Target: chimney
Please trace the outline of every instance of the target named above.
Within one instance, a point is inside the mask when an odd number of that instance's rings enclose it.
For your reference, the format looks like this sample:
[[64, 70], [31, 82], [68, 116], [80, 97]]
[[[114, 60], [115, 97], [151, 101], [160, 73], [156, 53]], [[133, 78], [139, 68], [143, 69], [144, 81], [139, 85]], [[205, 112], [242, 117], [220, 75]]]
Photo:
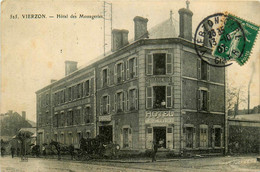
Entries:
[[187, 1], [186, 2], [187, 7], [185, 8], [183, 8], [178, 11], [179, 12], [180, 20], [179, 18], [180, 24], [180, 33], [179, 37], [186, 39], [190, 41], [192, 41], [192, 15], [193, 15], [192, 11], [189, 10], [189, 3], [191, 2]]
[[56, 79], [51, 79], [51, 83], [53, 83], [57, 81]]
[[77, 70], [77, 62], [73, 61], [65, 61], [65, 76], [66, 76], [73, 72]]
[[136, 40], [144, 38], [147, 38], [148, 37], [147, 24], [148, 20], [149, 19], [145, 18], [139, 16], [137, 16], [132, 20], [134, 20], [134, 24], [135, 36], [134, 35], [135, 39]]
[[122, 46], [124, 46], [128, 44], [129, 43], [128, 40], [128, 35], [129, 31], [127, 30], [123, 30], [125, 29], [121, 30], [122, 38]]
[[13, 111], [12, 110], [8, 110], [8, 115], [14, 114], [13, 113]]
[[26, 112], [24, 111], [22, 111], [22, 117], [25, 121], [26, 119]]
[[128, 44], [128, 35], [129, 31], [127, 30], [122, 29], [124, 30], [114, 29], [113, 28], [112, 35], [112, 44], [111, 51], [115, 51]]

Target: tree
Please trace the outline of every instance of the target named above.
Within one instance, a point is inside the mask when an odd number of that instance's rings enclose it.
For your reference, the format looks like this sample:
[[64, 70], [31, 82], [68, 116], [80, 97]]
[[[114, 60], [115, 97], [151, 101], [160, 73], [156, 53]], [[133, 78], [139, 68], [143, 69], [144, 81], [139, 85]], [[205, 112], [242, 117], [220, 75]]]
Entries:
[[[234, 114], [234, 118], [237, 114], [238, 115], [239, 106], [247, 101], [245, 94], [245, 91], [241, 89], [241, 85], [239, 88], [235, 87], [230, 84], [227, 87], [226, 93], [227, 95], [226, 100], [227, 98], [227, 108], [228, 112], [234, 111], [233, 116]], [[229, 115], [232, 115], [232, 113], [229, 113]]]

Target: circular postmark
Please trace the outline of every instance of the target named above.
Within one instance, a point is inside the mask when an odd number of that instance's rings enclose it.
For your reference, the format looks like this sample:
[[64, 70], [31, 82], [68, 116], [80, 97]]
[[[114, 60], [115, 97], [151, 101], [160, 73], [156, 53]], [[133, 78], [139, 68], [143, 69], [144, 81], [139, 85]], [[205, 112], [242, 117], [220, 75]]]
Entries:
[[[208, 64], [215, 67], [226, 67], [231, 65], [233, 61], [241, 57], [243, 53], [245, 47], [246, 39], [244, 31], [239, 21], [238, 21], [233, 17], [227, 15], [223, 13], [217, 13], [209, 16], [203, 19], [199, 24], [197, 28], [194, 36], [194, 40], [195, 50], [198, 56], [204, 61]], [[212, 52], [214, 59], [206, 58], [206, 52]]]

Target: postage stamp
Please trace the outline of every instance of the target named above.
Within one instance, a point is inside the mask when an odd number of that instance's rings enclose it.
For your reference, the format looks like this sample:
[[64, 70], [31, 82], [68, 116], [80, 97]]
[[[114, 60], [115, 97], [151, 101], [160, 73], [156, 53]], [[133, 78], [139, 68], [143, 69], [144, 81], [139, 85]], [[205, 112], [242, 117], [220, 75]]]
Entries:
[[259, 26], [250, 22], [240, 18], [227, 12], [222, 17], [222, 24], [220, 28], [223, 29], [222, 32], [217, 39], [217, 45], [213, 47], [213, 50], [212, 55], [218, 57], [222, 58], [226, 60], [234, 60], [240, 65], [244, 65], [249, 58], [249, 57], [255, 41], [259, 30]]

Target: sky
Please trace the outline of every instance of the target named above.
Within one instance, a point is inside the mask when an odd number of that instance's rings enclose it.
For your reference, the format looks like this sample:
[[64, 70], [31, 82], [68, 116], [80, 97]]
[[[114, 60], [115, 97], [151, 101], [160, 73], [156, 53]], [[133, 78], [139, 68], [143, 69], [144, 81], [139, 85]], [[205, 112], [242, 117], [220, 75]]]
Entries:
[[[103, 15], [103, 1], [65, 0], [47, 0], [43, 1], [37, 0], [32, 1], [24, 0], [5, 0], [1, 5], [1, 71], [0, 113], [4, 113], [10, 110], [16, 111], [20, 114], [22, 110], [27, 112], [27, 118], [35, 121], [36, 117], [36, 97], [35, 92], [40, 89], [49, 84], [51, 79], [57, 79], [62, 78], [65, 74], [65, 60], [70, 60], [77, 61], [79, 66], [84, 66], [96, 60], [99, 55], [103, 54], [103, 19], [74, 19], [69, 17], [73, 14], [98, 15]], [[141, 16], [149, 19], [148, 24], [148, 29], [165, 20], [170, 17], [170, 10], [173, 10], [173, 18], [179, 22], [179, 17], [178, 10], [186, 6], [185, 0], [148, 0], [127, 0], [129, 1], [118, 0], [106, 1], [113, 3], [113, 28], [129, 30], [129, 39], [133, 38], [134, 30], [134, 25], [133, 18], [136, 16]], [[260, 1], [196, 1], [190, 0], [190, 9], [193, 13], [193, 33], [201, 20], [209, 15], [219, 12], [227, 11], [235, 15], [259, 25], [260, 23]], [[258, 39], [255, 43], [252, 53], [248, 61], [245, 65], [241, 66], [234, 64], [227, 68], [228, 72], [228, 82], [234, 86], [243, 89], [246, 93], [251, 75], [254, 64], [255, 68], [251, 86], [251, 108], [256, 105], [260, 104], [259, 95], [260, 69], [260, 39], [258, 34]], [[22, 15], [26, 14], [43, 14], [48, 17], [44, 19], [23, 19]], [[57, 14], [68, 15], [67, 19], [56, 18]], [[10, 19], [10, 15], [15, 16], [17, 13], [18, 19]], [[241, 109], [247, 107], [242, 105]], [[49, 16], [54, 16], [54, 18], [49, 18]], [[110, 27], [106, 27], [108, 32]], [[109, 44], [106, 49], [109, 50]], [[107, 36], [107, 40], [111, 39]], [[110, 44], [110, 40], [106, 43]]]

